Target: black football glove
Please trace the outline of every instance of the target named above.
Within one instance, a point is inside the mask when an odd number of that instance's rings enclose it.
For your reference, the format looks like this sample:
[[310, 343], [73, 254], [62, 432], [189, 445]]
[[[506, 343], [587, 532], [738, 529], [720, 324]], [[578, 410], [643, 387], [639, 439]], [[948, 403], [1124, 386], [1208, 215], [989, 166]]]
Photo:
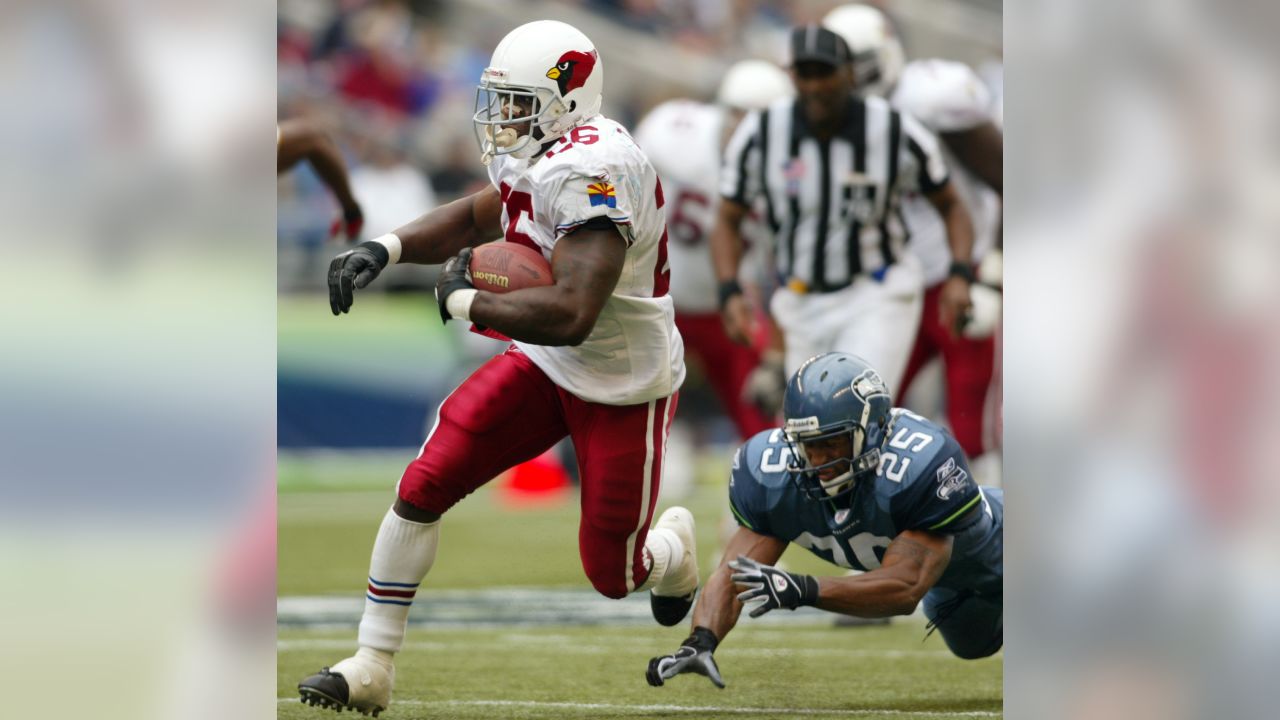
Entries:
[[348, 312], [352, 306], [354, 288], [365, 288], [385, 268], [389, 261], [388, 249], [380, 243], [372, 241], [366, 241], [353, 248], [338, 255], [331, 262], [327, 275], [331, 308], [335, 316]]
[[763, 564], [740, 554], [737, 559], [729, 563], [729, 567], [736, 571], [731, 577], [733, 582], [749, 586], [749, 589], [739, 594], [736, 598], [741, 602], [758, 601], [748, 615], [755, 619], [773, 609], [782, 608], [793, 610], [802, 605], [815, 605], [818, 598], [818, 582], [813, 576], [789, 573]]
[[472, 255], [472, 248], [466, 247], [458, 254], [445, 262], [437, 279], [435, 290], [436, 301], [442, 318], [442, 322], [447, 323], [452, 317], [447, 308], [447, 299], [449, 295], [458, 290], [473, 288], [470, 266]]
[[665, 656], [652, 658], [649, 662], [646, 674], [646, 679], [650, 685], [656, 687], [664, 685], [664, 681], [682, 673], [695, 673], [706, 677], [719, 688], [723, 689], [725, 685], [713, 656], [718, 640], [712, 632], [706, 628], [699, 625], [674, 654]]

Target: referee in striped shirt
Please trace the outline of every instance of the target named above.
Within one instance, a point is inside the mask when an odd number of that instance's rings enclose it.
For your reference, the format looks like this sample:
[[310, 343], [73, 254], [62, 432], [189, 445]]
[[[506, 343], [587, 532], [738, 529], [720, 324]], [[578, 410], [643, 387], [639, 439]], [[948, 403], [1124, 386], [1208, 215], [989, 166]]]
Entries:
[[798, 95], [746, 116], [729, 142], [721, 175], [721, 201], [710, 245], [720, 288], [720, 307], [728, 335], [741, 343], [753, 336], [751, 314], [736, 279], [744, 247], [739, 227], [755, 203], [760, 203], [775, 239], [775, 259], [780, 283], [770, 302], [770, 310], [786, 338], [786, 374], [792, 374], [804, 360], [822, 352], [843, 351], [860, 355], [879, 371], [892, 392], [897, 392], [917, 330], [923, 295], [923, 275], [917, 260], [904, 249], [908, 236], [899, 207], [900, 193], [913, 188], [929, 199], [945, 221], [953, 262], [940, 298], [941, 318], [947, 327], [956, 328], [968, 312], [973, 234], [970, 217], [949, 181], [946, 165], [935, 138], [911, 117], [897, 113], [881, 98], [855, 96], [852, 56], [842, 37], [817, 25], [796, 27], [790, 36], [791, 69]]

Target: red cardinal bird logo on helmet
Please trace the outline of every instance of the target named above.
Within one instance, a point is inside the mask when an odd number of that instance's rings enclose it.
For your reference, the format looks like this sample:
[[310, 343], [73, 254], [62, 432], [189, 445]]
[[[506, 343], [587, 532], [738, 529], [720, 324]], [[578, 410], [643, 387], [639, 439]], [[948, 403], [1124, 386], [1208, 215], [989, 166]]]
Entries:
[[593, 70], [598, 56], [596, 50], [590, 52], [572, 51], [566, 52], [560, 57], [555, 66], [547, 71], [546, 76], [551, 79], [556, 80], [562, 97], [571, 91], [583, 86]]

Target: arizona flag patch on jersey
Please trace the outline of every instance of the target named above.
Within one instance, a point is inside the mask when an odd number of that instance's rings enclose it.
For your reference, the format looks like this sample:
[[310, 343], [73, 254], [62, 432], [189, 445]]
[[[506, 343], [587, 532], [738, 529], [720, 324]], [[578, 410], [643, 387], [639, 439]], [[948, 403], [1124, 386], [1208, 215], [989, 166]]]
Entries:
[[588, 185], [587, 191], [591, 207], [604, 205], [610, 208], [616, 208], [617, 202], [614, 185], [606, 181], [600, 181]]

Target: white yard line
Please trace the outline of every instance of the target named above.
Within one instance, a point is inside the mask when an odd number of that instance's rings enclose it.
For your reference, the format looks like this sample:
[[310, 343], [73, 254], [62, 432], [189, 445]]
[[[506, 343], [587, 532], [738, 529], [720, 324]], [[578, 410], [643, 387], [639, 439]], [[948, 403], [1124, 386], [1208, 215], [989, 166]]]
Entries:
[[[634, 594], [621, 600], [610, 600], [589, 590], [529, 588], [492, 588], [472, 590], [424, 590], [419, 592], [409, 618], [410, 626], [478, 627], [572, 625], [598, 624], [652, 626], [652, 618], [646, 593]], [[341, 596], [284, 596], [277, 599], [277, 622], [282, 627], [356, 627], [365, 606], [364, 596], [353, 594]], [[804, 606], [793, 613], [773, 612], [751, 623], [760, 629], [831, 623], [835, 615]], [[895, 622], [924, 622], [922, 616]]]
[[[1003, 713], [995, 711], [917, 711], [871, 708], [763, 708], [716, 706], [689, 706], [658, 704], [638, 705], [500, 700], [445, 700], [439, 701], [395, 700], [393, 705], [420, 707], [469, 706], [478, 707], [514, 707], [536, 709], [586, 710], [624, 712], [720, 713], [725, 714], [783, 716], [804, 716], [813, 715], [858, 717], [864, 716], [925, 717], [1001, 717]], [[278, 698], [278, 703], [298, 702], [298, 698]]]
[[[403, 650], [493, 649], [498, 650], [515, 646], [545, 646], [547, 650], [562, 654], [611, 655], [617, 654], [617, 647], [602, 647], [596, 644], [586, 645], [552, 637], [542, 638], [535, 636], [510, 636], [492, 641], [460, 640], [456, 642], [422, 641], [406, 641]], [[746, 657], [786, 657], [795, 655], [849, 658], [873, 658], [888, 659], [909, 658], [913, 659], [954, 658], [948, 650], [917, 650], [838, 648], [814, 648], [792, 647], [788, 648], [726, 648], [723, 653]], [[354, 635], [348, 639], [294, 639], [277, 641], [277, 650], [283, 652], [309, 650], [352, 650], [356, 647]]]

